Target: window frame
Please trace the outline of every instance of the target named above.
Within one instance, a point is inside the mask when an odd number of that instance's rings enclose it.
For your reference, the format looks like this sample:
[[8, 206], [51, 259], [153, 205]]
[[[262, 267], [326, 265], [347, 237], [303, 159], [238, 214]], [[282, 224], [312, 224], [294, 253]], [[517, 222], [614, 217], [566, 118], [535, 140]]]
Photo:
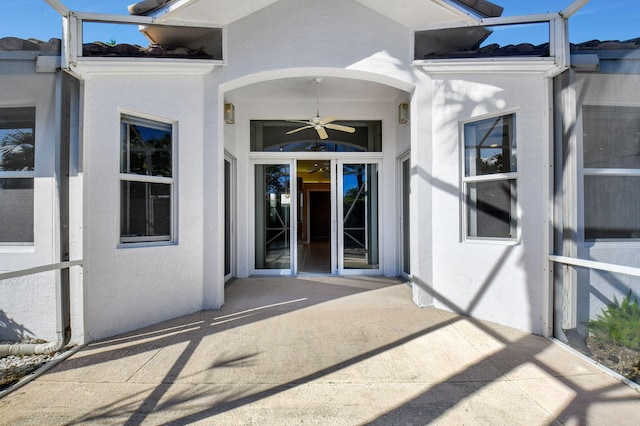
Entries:
[[[119, 209], [117, 230], [118, 234], [119, 247], [153, 246], [160, 245], [171, 245], [177, 243], [177, 214], [178, 210], [177, 189], [177, 138], [177, 122], [171, 120], [134, 112], [120, 111], [119, 120], [120, 135], [118, 145], [118, 201]], [[169, 185], [169, 196], [170, 200], [169, 213], [169, 235], [122, 236], [122, 221], [124, 210], [122, 188], [123, 182], [133, 182], [147, 184], [160, 184]], [[129, 148], [129, 132], [125, 130], [125, 126], [133, 124], [159, 130], [168, 130], [171, 135], [171, 177], [123, 172], [123, 151], [125, 144], [124, 138], [127, 138], [127, 148]]]
[[[519, 242], [521, 224], [518, 197], [518, 188], [519, 168], [518, 149], [517, 110], [508, 110], [494, 114], [479, 116], [460, 122], [460, 177], [461, 233], [461, 242], [477, 242], [484, 243], [491, 242], [513, 244]], [[512, 117], [510, 129], [511, 138], [509, 147], [511, 157], [515, 157], [515, 171], [471, 175], [467, 176], [466, 163], [467, 146], [466, 131], [467, 126], [476, 124], [494, 119], [505, 118]], [[511, 201], [510, 206], [510, 237], [502, 237], [477, 235], [478, 231], [476, 224], [476, 235], [471, 235], [470, 226], [474, 221], [472, 217], [473, 207], [469, 204], [470, 191], [469, 187], [474, 184], [488, 182], [508, 182], [510, 186]]]
[[612, 167], [585, 167], [585, 144], [584, 131], [585, 109], [592, 108], [607, 108], [613, 110], [627, 108], [633, 108], [640, 113], [640, 105], [621, 102], [622, 103], [585, 103], [580, 106], [580, 119], [582, 122], [579, 153], [581, 176], [580, 181], [581, 189], [581, 201], [580, 199], [582, 221], [581, 232], [583, 241], [589, 244], [604, 243], [622, 244], [640, 242], [640, 237], [615, 237], [587, 238], [587, 202], [586, 181], [587, 177], [640, 177], [640, 167], [636, 168]]
[[[29, 241], [0, 241], [0, 246], [5, 247], [34, 246], [36, 237], [36, 222], [35, 218], [36, 206], [36, 187], [35, 182], [37, 167], [36, 157], [37, 147], [37, 115], [38, 113], [36, 105], [30, 104], [24, 105], [0, 105], [0, 110], [20, 109], [29, 110], [28, 121], [33, 123], [32, 129], [33, 147], [33, 165], [32, 170], [21, 170], [17, 171], [13, 170], [5, 171], [0, 169], [0, 179], [31, 179], [32, 200], [31, 229], [32, 233]], [[16, 127], [12, 130], [20, 130], [24, 127]], [[4, 130], [10, 130], [8, 128]]]

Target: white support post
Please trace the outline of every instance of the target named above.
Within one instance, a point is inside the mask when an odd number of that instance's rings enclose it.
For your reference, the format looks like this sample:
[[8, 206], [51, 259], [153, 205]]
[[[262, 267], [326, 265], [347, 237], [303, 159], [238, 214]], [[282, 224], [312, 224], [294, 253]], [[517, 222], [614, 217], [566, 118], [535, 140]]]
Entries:
[[570, 65], [570, 51], [568, 29], [568, 19], [559, 16], [550, 21], [550, 33], [551, 49], [550, 54], [556, 58], [556, 63], [559, 68], [564, 69], [568, 68]]
[[[576, 98], [573, 73], [571, 71], [563, 78], [562, 99], [563, 123], [562, 127], [563, 137], [563, 149], [565, 161], [563, 168], [563, 234], [562, 238], [563, 242], [562, 253], [564, 257], [578, 258], [578, 246], [577, 242], [578, 234], [578, 161], [577, 154], [578, 150], [577, 131]], [[563, 265], [563, 280], [562, 305], [563, 309], [562, 328], [566, 330], [577, 328], [577, 304], [578, 279], [576, 269], [571, 266]]]

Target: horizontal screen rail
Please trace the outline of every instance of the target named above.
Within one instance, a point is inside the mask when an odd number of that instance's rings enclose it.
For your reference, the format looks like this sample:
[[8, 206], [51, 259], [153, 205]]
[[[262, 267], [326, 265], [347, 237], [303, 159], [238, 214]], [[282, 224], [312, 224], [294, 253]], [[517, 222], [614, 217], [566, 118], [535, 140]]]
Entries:
[[620, 273], [633, 276], [640, 277], [640, 268], [607, 263], [583, 259], [554, 255], [550, 255], [549, 260], [556, 263], [571, 266], [581, 267], [603, 271], [616, 273]]
[[14, 278], [46, 272], [57, 270], [66, 269], [70, 268], [74, 266], [83, 266], [83, 260], [75, 260], [73, 261], [69, 261], [46, 265], [43, 265], [25, 269], [7, 272], [0, 273], [0, 280], [4, 280]]

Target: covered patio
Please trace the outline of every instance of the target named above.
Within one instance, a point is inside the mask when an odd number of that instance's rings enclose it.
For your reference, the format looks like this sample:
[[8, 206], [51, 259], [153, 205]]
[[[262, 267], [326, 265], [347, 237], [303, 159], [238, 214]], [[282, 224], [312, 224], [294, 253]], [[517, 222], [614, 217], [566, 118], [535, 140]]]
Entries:
[[120, 336], [91, 343], [32, 382], [0, 400], [3, 424], [75, 424], [97, 422], [105, 424], [182, 424], [198, 422], [206, 424], [367, 424], [608, 424], [637, 424], [640, 405], [639, 393], [582, 357], [549, 340], [510, 328], [431, 308], [420, 308], [411, 303], [411, 288], [398, 280], [378, 277], [318, 277], [290, 278], [273, 277], [236, 280], [226, 290], [226, 303], [220, 310], [199, 312]]

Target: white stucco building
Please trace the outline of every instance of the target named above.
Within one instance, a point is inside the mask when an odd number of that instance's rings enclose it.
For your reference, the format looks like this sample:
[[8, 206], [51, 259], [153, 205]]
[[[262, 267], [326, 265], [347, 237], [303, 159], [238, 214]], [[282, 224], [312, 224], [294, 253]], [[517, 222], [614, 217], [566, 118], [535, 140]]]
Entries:
[[[69, 261], [72, 339], [84, 343], [203, 309], [216, 309], [222, 305], [228, 279], [263, 275], [302, 276], [306, 274], [402, 276], [412, 287], [415, 304], [447, 309], [543, 335], [565, 338], [564, 330], [578, 328], [591, 314], [578, 301], [589, 297], [576, 272], [554, 273], [554, 264], [580, 259], [622, 265], [635, 275], [639, 266], [621, 258], [620, 243], [628, 255], [637, 235], [604, 235], [619, 240], [592, 244], [604, 218], [584, 216], [583, 184], [583, 160], [582, 144], [582, 104], [628, 108], [630, 123], [639, 118], [638, 70], [603, 69], [598, 49], [581, 54], [573, 68], [566, 21], [580, 1], [562, 13], [499, 19], [501, 8], [486, 1], [284, 0], [237, 1], [219, 0], [146, 1], [133, 7], [131, 17], [69, 12], [59, 1], [50, 1], [63, 17], [65, 29], [60, 55], [19, 49], [0, 51], [0, 124], [7, 130], [29, 129], [34, 136], [35, 161], [0, 169], [0, 213], [7, 215], [16, 208], [3, 200], [10, 196], [28, 203], [25, 228], [16, 234], [0, 230], [1, 303], [4, 320], [26, 334], [55, 339], [55, 271], [18, 276], [10, 272]], [[486, 26], [535, 22], [548, 27], [549, 43], [530, 52], [523, 48], [482, 52]], [[81, 37], [86, 22], [118, 22], [138, 26], [155, 44], [149, 49], [93, 44]], [[616, 292], [604, 292], [603, 301], [638, 285], [632, 280]], [[639, 228], [632, 218], [621, 220], [621, 228]], [[596, 118], [610, 113], [595, 107], [588, 111]], [[64, 163], [60, 159], [70, 158], [68, 186]], [[617, 167], [607, 163], [590, 175]], [[606, 90], [613, 78], [617, 92]]]

